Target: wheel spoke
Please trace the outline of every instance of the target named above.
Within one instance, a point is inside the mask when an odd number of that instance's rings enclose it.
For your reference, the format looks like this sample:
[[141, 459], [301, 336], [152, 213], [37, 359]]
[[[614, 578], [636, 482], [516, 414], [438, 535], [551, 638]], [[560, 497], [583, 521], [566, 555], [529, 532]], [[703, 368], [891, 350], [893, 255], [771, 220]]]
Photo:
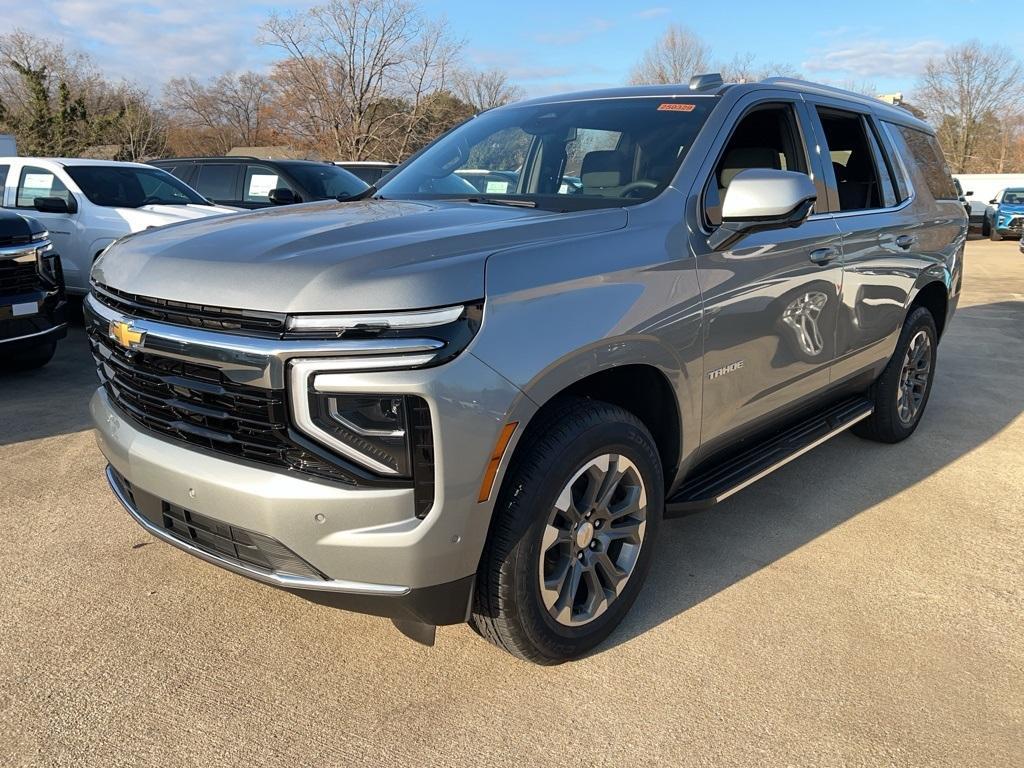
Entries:
[[620, 462], [620, 457], [614, 454], [610, 459], [608, 468], [602, 481], [600, 490], [595, 503], [599, 510], [606, 510], [624, 474], [619, 468]]
[[634, 515], [640, 511], [640, 502], [642, 494], [642, 489], [638, 486], [632, 486], [626, 489], [624, 497], [613, 507], [608, 508], [609, 519], [613, 522], [627, 516]]
[[545, 607], [551, 610], [561, 596], [571, 571], [575, 565], [575, 561], [568, 557], [564, 557], [558, 562], [552, 575], [543, 581], [542, 595]]
[[594, 569], [599, 572], [605, 582], [617, 597], [628, 576], [627, 572], [618, 568], [605, 551], [600, 551], [594, 558]]
[[564, 529], [548, 524], [545, 528], [543, 536], [541, 554], [544, 555], [554, 546], [563, 544], [567, 544], [571, 542], [571, 533]]
[[571, 624], [574, 604], [582, 581], [583, 567], [578, 561], [572, 561], [568, 570], [568, 578], [564, 580], [553, 608], [557, 611], [556, 618], [563, 623]]

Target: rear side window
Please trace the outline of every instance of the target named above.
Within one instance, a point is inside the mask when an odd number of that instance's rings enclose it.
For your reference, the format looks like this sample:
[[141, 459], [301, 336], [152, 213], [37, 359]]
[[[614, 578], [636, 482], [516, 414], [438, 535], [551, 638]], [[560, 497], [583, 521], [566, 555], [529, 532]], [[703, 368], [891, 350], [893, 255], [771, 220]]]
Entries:
[[204, 197], [217, 201], [232, 201], [236, 199], [236, 187], [239, 165], [231, 164], [207, 164], [199, 166], [195, 187]]
[[5, 188], [7, 178], [9, 173], [10, 167], [9, 165], [0, 165], [0, 201], [2, 201], [2, 190], [4, 186]]
[[32, 209], [36, 198], [57, 197], [63, 199], [70, 204], [72, 196], [63, 182], [52, 172], [46, 169], [32, 166], [25, 166], [22, 171], [16, 195], [16, 207]]
[[887, 171], [883, 175], [879, 170], [880, 152], [864, 118], [860, 115], [822, 108], [817, 109], [829, 154], [838, 192], [840, 211], [870, 210], [895, 205], [895, 195], [892, 180]]
[[889, 124], [891, 132], [901, 138], [906, 151], [919, 169], [932, 196], [937, 200], [958, 200], [958, 195], [950, 171], [947, 165], [938, 142], [935, 137], [927, 133], [906, 126]]

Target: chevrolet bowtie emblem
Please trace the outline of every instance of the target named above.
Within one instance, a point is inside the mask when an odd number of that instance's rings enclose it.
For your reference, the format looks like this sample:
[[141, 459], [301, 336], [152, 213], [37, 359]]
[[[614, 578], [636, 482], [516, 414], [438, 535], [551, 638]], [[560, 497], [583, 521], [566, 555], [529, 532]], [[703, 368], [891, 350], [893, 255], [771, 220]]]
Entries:
[[109, 327], [109, 336], [121, 346], [129, 350], [139, 349], [142, 345], [146, 332], [142, 330], [137, 330], [133, 327], [131, 322], [117, 321], [111, 321]]

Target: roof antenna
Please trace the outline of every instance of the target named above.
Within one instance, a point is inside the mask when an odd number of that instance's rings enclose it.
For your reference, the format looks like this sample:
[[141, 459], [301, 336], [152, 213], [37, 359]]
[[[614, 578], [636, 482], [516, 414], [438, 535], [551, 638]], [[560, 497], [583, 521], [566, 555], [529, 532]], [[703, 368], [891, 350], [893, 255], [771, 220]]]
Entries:
[[722, 87], [724, 84], [723, 76], [719, 73], [707, 73], [693, 76], [689, 83], [689, 89], [693, 91], [709, 90]]

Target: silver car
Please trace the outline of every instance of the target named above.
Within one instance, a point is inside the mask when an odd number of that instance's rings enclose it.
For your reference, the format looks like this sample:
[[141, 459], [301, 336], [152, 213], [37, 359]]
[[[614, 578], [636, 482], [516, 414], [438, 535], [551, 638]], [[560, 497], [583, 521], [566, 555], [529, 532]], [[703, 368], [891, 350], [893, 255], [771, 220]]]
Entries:
[[[430, 144], [361, 201], [315, 203], [193, 222], [122, 238], [97, 261], [84, 311], [102, 384], [90, 404], [113, 491], [137, 522], [155, 536], [214, 565], [319, 602], [390, 617], [407, 635], [432, 643], [435, 626], [469, 621], [486, 639], [527, 660], [552, 664], [586, 654], [617, 626], [641, 590], [664, 518], [712, 506], [844, 429], [886, 443], [912, 435], [929, 400], [938, 343], [958, 303], [967, 219], [931, 128], [903, 110], [833, 88], [783, 79], [738, 85], [699, 75], [689, 85], [627, 88], [543, 98], [485, 112]], [[518, 169], [514, 183], [476, 188], [459, 181], [459, 169]]]

